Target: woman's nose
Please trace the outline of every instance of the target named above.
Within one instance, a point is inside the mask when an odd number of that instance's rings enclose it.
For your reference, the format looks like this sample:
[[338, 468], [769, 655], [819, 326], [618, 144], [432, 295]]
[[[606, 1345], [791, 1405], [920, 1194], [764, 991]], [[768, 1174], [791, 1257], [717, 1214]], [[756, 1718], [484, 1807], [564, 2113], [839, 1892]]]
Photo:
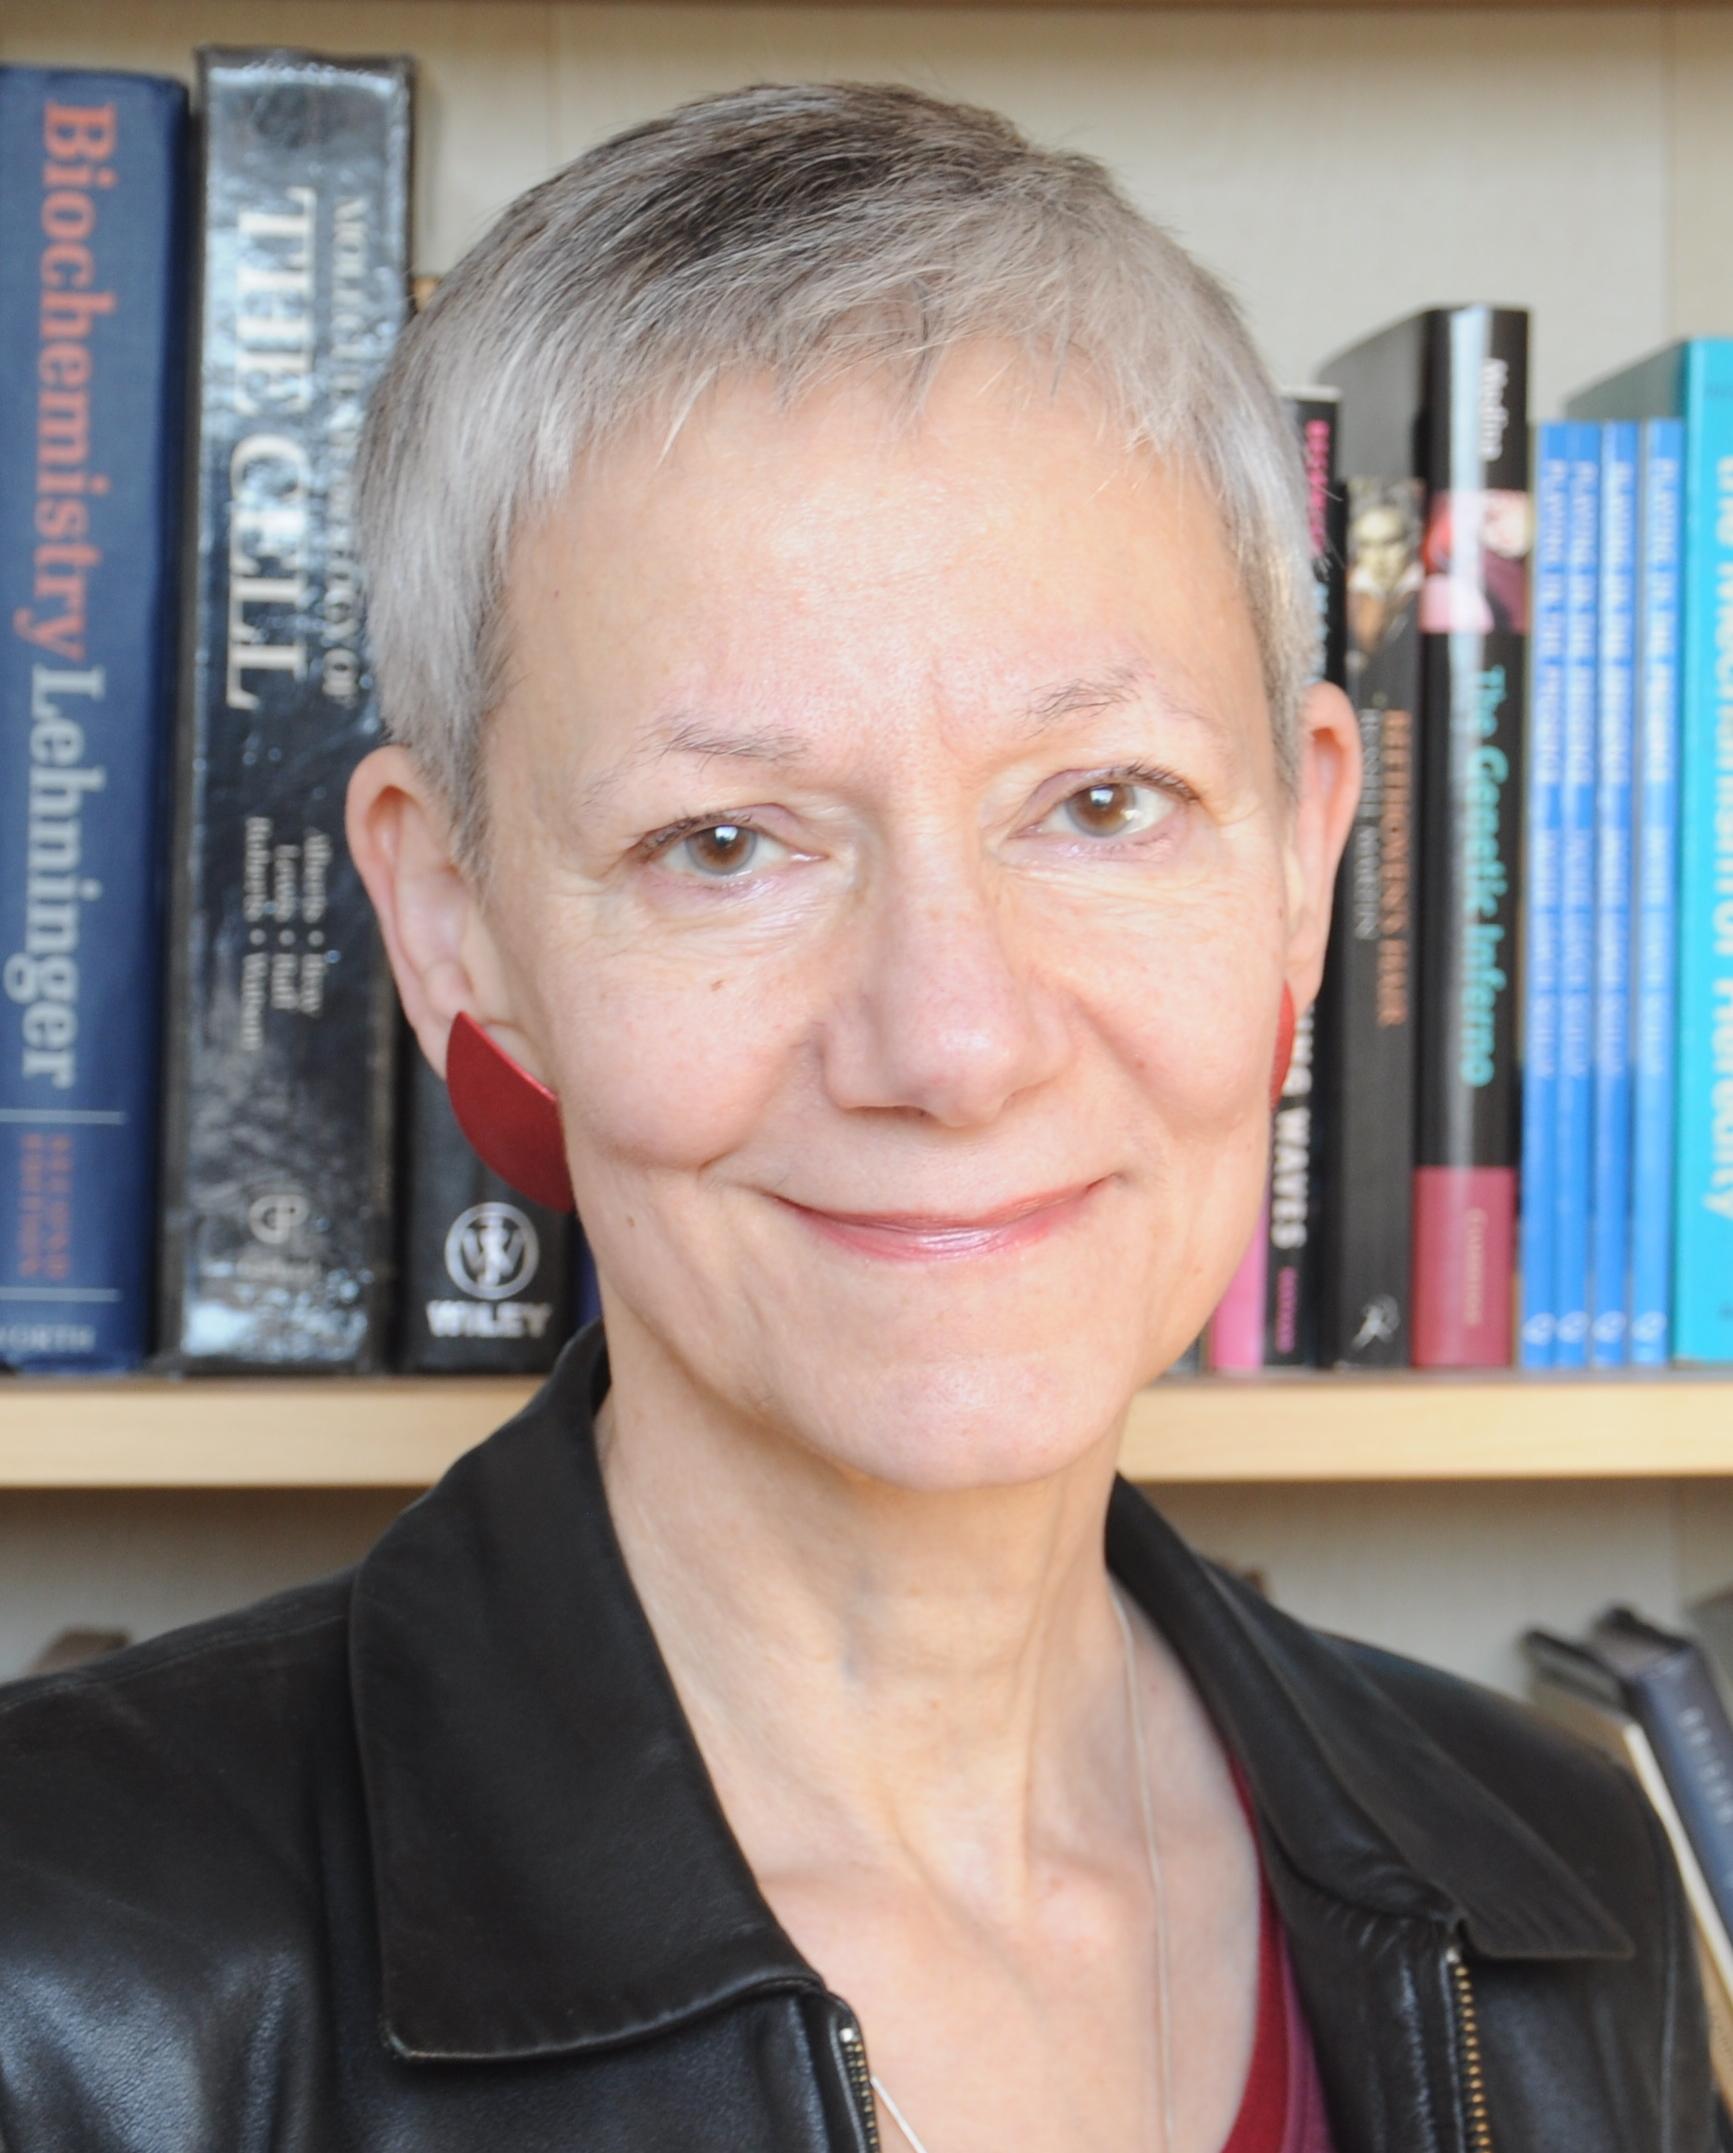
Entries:
[[834, 983], [824, 1047], [827, 1090], [840, 1107], [915, 1110], [948, 1127], [990, 1123], [1016, 1096], [1053, 1079], [1071, 1054], [1071, 1031], [1058, 982], [1048, 971], [1036, 932], [1013, 893], [994, 888], [987, 870], [970, 865], [901, 880], [861, 917], [848, 962]]

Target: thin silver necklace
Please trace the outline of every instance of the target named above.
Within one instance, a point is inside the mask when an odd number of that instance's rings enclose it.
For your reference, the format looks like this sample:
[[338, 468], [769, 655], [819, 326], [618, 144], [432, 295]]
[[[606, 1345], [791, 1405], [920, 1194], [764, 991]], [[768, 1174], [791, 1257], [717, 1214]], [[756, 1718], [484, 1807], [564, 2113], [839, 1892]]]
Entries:
[[[1109, 1595], [1122, 1632], [1128, 1716], [1132, 1733], [1140, 1812], [1156, 1910], [1160, 2144], [1161, 2153], [1171, 2153], [1174, 2136], [1167, 1937], [1168, 1931], [1165, 1882], [1154, 1820], [1146, 1742], [1135, 1671], [1135, 1653], [1130, 1625], [1117, 1590], [1110, 1584]], [[876, 2073], [870, 2079], [876, 2097], [893, 2119], [913, 2153], [928, 2153], [926, 2148]]]

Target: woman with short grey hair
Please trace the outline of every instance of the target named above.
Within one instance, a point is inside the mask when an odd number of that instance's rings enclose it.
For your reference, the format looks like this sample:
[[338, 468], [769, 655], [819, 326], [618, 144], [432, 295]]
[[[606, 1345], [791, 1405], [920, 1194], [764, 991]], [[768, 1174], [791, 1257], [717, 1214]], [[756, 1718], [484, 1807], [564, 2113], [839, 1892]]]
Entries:
[[[710, 98], [606, 141], [512, 205], [404, 336], [369, 415], [361, 481], [374, 653], [390, 737], [354, 773], [347, 823], [410, 1021], [478, 1148], [529, 1194], [577, 1207], [596, 1258], [603, 1310], [528, 1405], [404, 1516], [355, 1572], [20, 1699], [25, 1761], [1, 1768], [0, 2003], [0, 2139], [11, 2152], [559, 2148], [574, 2153], [1638, 2153], [1707, 2153], [1712, 2120], [1703, 2026], [1677, 1886], [1643, 1802], [1600, 1762], [1488, 1692], [1295, 1622], [1190, 1551], [1114, 1467], [1129, 1402], [1202, 1327], [1254, 1226], [1295, 1012], [1313, 999], [1360, 769], [1353, 711], [1312, 675], [1315, 606], [1298, 461], [1282, 405], [1225, 291], [1085, 158], [1033, 147], [1003, 118], [893, 87], [804, 84]], [[68, 1756], [103, 1794], [67, 1804]]]

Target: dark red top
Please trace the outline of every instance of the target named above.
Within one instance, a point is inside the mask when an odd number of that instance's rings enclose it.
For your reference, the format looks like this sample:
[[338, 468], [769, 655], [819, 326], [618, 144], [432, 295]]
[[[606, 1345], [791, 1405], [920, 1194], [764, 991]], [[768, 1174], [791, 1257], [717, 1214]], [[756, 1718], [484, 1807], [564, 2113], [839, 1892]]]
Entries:
[[[1335, 2153], [1327, 2125], [1315, 2057], [1296, 1988], [1278, 1912], [1260, 1860], [1260, 1919], [1258, 1991], [1253, 2055], [1238, 2114], [1222, 2153]], [[1235, 1780], [1249, 1823], [1256, 1832], [1249, 1794], [1236, 1762]]]

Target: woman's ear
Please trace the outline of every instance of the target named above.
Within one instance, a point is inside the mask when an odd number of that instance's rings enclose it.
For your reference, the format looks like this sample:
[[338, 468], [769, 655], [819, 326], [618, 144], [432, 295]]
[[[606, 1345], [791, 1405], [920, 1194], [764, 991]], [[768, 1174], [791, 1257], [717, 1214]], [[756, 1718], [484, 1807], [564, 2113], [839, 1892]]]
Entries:
[[1361, 735], [1355, 710], [1339, 687], [1317, 682], [1306, 692], [1299, 714], [1298, 788], [1290, 819], [1287, 851], [1288, 947], [1285, 974], [1300, 1008], [1315, 1000], [1323, 970], [1338, 866], [1352, 827], [1362, 781]]
[[502, 970], [488, 924], [471, 885], [453, 859], [449, 818], [440, 798], [407, 748], [388, 744], [371, 751], [354, 770], [347, 792], [346, 833], [350, 850], [375, 909], [403, 1008], [431, 1065], [443, 1075], [451, 1023], [465, 1009], [489, 1027], [509, 1022]]

